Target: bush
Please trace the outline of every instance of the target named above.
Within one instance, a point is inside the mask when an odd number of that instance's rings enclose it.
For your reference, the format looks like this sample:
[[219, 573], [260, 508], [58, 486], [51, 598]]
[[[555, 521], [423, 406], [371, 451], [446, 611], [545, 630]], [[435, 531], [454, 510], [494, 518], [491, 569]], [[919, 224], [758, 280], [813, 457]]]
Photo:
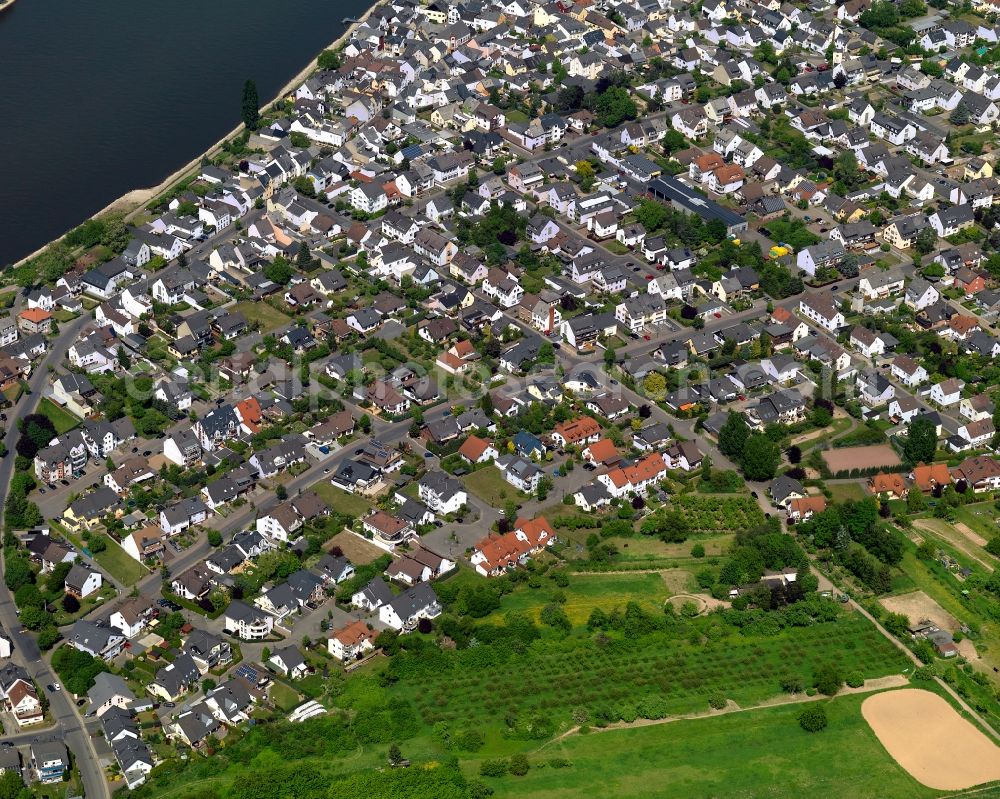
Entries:
[[692, 557], [701, 559], [705, 557], [705, 550], [703, 545], [699, 543], [693, 546], [690, 553]]
[[472, 752], [476, 752], [480, 750], [485, 743], [485, 737], [481, 731], [468, 729], [456, 735], [453, 741], [455, 748], [465, 751]]
[[80, 604], [76, 597], [70, 594], [65, 594], [62, 599], [62, 606], [65, 611], [70, 614], [75, 613], [80, 610]]
[[565, 768], [569, 767], [570, 763], [566, 758], [558, 757], [553, 757], [548, 762], [549, 767], [557, 769]]
[[808, 704], [799, 714], [798, 719], [800, 726], [805, 730], [811, 732], [816, 732], [825, 728], [828, 722], [825, 708], [819, 702], [813, 702]]
[[843, 681], [843, 679], [837, 667], [832, 664], [826, 664], [818, 669], [815, 674], [814, 683], [815, 688], [820, 692], [828, 696], [833, 696], [839, 691]]
[[846, 682], [849, 687], [856, 688], [863, 686], [865, 681], [863, 673], [859, 671], [853, 671], [846, 677]]
[[48, 651], [60, 640], [61, 636], [58, 629], [53, 624], [42, 629], [38, 634], [37, 641], [39, 648], [43, 651]]
[[709, 699], [710, 706], [714, 709], [720, 710], [726, 707], [727, 703], [727, 700], [725, 696], [720, 694], [714, 694]]
[[522, 753], [518, 753], [511, 756], [509, 762], [509, 770], [512, 775], [517, 776], [525, 776], [528, 772], [530, 768], [530, 764], [526, 755]]
[[653, 695], [640, 700], [637, 706], [637, 712], [640, 717], [645, 719], [658, 720], [668, 717], [668, 710], [666, 700], [659, 696]]
[[508, 764], [506, 760], [502, 759], [492, 759], [481, 762], [479, 773], [482, 777], [504, 777], [508, 772]]
[[494, 791], [490, 787], [478, 780], [471, 780], [468, 784], [468, 796], [472, 799], [485, 799], [493, 795]]
[[784, 692], [792, 694], [796, 693], [800, 693], [805, 689], [804, 680], [798, 675], [789, 675], [781, 679], [781, 687]]

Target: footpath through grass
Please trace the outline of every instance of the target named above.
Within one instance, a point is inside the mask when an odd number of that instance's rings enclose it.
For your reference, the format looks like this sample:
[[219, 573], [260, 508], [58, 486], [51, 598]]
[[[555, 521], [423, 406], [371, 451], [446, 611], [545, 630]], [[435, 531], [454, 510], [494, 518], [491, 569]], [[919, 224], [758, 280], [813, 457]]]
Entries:
[[[830, 725], [820, 733], [807, 733], [796, 723], [801, 704], [726, 714], [707, 718], [571, 736], [528, 756], [532, 766], [526, 776], [486, 779], [498, 797], [561, 799], [590, 796], [593, 786], [600, 785], [602, 795], [623, 799], [658, 797], [690, 799], [767, 797], [771, 799], [825, 799], [844, 796], [853, 799], [918, 799], [940, 795], [914, 780], [888, 755], [862, 717], [859, 707], [865, 696], [844, 696], [825, 703]], [[556, 769], [547, 764], [554, 758], [564, 758], [569, 764]], [[471, 777], [477, 764], [465, 765]]]

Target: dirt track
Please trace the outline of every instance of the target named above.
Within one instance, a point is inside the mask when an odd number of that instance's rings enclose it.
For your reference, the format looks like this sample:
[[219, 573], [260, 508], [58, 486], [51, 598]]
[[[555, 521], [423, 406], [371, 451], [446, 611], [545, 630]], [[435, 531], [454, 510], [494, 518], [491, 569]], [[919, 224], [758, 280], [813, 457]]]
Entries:
[[1000, 749], [979, 730], [955, 711], [946, 700], [934, 693], [917, 689], [904, 689], [872, 695], [862, 703], [862, 714], [890, 755], [919, 782], [935, 790], [962, 790], [991, 781], [1000, 780]]
[[984, 546], [988, 543], [986, 538], [977, 533], [966, 524], [963, 522], [955, 522], [954, 527], [971, 541], [978, 546]]
[[[727, 700], [726, 706], [721, 709], [712, 709], [658, 719], [638, 719], [632, 722], [615, 722], [603, 727], [589, 729], [590, 733], [601, 733], [630, 728], [652, 726], [682, 721], [689, 721], [734, 713], [743, 713], [778, 706], [824, 701], [830, 698], [819, 694], [810, 696], [804, 693], [779, 695], [752, 706], [742, 707], [732, 700]], [[855, 688], [845, 686], [838, 692], [838, 696], [869, 693], [902, 687], [910, 684], [907, 677], [900, 674], [866, 680], [863, 685]], [[536, 751], [540, 751], [551, 744], [580, 733], [581, 726], [574, 726], [542, 744]]]

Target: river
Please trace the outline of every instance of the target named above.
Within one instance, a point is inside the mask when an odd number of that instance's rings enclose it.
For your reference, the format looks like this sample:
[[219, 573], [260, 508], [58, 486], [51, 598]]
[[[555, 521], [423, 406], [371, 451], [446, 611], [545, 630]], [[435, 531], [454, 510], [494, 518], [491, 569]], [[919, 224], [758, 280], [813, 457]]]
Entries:
[[362, 15], [371, 0], [171, 0], [165, 3], [136, 0], [20, 0], [0, 14], [0, 264], [10, 264], [65, 232], [130, 190], [155, 185], [210, 146], [239, 123], [243, 81], [254, 78], [262, 102], [267, 102], [319, 51], [343, 33], [342, 18]]

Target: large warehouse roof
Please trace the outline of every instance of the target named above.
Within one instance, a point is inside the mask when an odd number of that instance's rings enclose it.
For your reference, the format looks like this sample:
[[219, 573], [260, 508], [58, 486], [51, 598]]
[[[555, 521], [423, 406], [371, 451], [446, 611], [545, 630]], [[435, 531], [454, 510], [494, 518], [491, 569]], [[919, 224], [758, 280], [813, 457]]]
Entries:
[[717, 219], [725, 223], [730, 232], [745, 229], [747, 224], [744, 217], [724, 207], [702, 195], [672, 176], [665, 176], [650, 180], [646, 187], [654, 197], [680, 206], [689, 213], [696, 214], [706, 221]]

